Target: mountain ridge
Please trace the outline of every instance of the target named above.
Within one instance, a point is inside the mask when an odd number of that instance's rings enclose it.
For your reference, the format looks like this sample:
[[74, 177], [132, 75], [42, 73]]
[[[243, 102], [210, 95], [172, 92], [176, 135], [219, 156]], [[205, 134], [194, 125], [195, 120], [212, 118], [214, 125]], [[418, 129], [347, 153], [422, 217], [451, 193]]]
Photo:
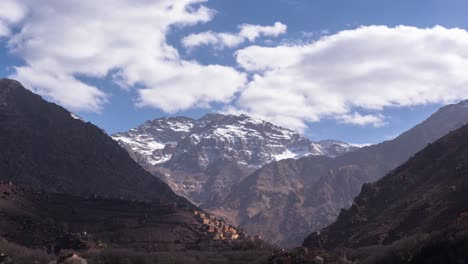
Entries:
[[381, 252], [389, 248], [391, 253], [376, 255], [381, 262], [373, 260], [377, 263], [464, 263], [467, 259], [465, 254], [468, 225], [468, 199], [465, 194], [468, 187], [468, 124], [458, 129], [450, 132], [439, 140], [429, 144], [403, 164], [376, 182], [363, 185], [361, 192], [354, 200], [351, 208], [342, 210], [336, 222], [317, 232], [311, 234], [303, 241], [303, 246], [313, 248], [322, 248], [328, 250], [343, 248], [355, 249], [372, 247]]
[[85, 196], [94, 194], [145, 200], [173, 199], [181, 202], [185, 200], [174, 194], [167, 184], [147, 172], [129, 157], [128, 153], [100, 129], [88, 122], [84, 122], [73, 117], [69, 111], [53, 103], [47, 102], [39, 96], [24, 88], [19, 82], [9, 79], [0, 79], [0, 146], [2, 150], [0, 154], [0, 180], [20, 185], [34, 186], [41, 190], [63, 192], [78, 195]]
[[[163, 152], [166, 147], [174, 149], [179, 142], [192, 135], [197, 135], [201, 133], [206, 137], [211, 133], [217, 133], [218, 137], [235, 136], [242, 139], [247, 137], [246, 133], [254, 133], [258, 131], [262, 133], [273, 132], [280, 137], [282, 133], [284, 142], [272, 141], [278, 145], [279, 150], [273, 150], [275, 155], [261, 158], [259, 162], [250, 162], [244, 159], [243, 162], [253, 166], [260, 166], [270, 161], [288, 158], [296, 158], [308, 155], [324, 155], [334, 157], [358, 148], [356, 146], [335, 140], [324, 140], [316, 142], [311, 141], [289, 129], [280, 127], [267, 122], [244, 115], [238, 115], [208, 114], [198, 119], [194, 119], [182, 116], [172, 117], [165, 117], [147, 121], [143, 124], [126, 132], [117, 133], [111, 136], [118, 142], [143, 166], [151, 166], [169, 161], [173, 153]], [[210, 128], [205, 126], [211, 125], [215, 126]], [[241, 133], [236, 135], [236, 132]]]
[[[333, 222], [339, 214], [341, 208], [348, 208], [361, 189], [362, 184], [375, 181], [382, 177], [405, 161], [428, 144], [443, 136], [450, 131], [460, 127], [468, 122], [468, 109], [466, 105], [468, 101], [463, 101], [457, 104], [444, 106], [421, 123], [392, 140], [359, 149], [335, 158], [309, 156], [296, 160], [284, 160], [270, 163], [257, 170], [232, 187], [230, 192], [221, 197], [210, 200], [200, 206], [218, 215], [224, 216], [250, 232], [259, 233], [268, 240], [286, 247], [299, 244], [303, 239], [303, 234], [307, 231], [318, 230]], [[283, 186], [288, 186], [285, 191]]]

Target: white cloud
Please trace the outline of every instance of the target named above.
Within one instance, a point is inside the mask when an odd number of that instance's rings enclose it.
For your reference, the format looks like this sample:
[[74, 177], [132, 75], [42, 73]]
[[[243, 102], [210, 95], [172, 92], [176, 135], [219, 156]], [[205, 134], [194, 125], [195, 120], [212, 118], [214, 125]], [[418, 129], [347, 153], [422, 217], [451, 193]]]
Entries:
[[282, 34], [286, 33], [288, 27], [280, 22], [276, 22], [273, 26], [264, 26], [256, 25], [244, 24], [240, 26], [240, 30], [237, 34], [227, 33], [217, 33], [209, 31], [196, 34], [192, 34], [182, 39], [183, 46], [187, 48], [192, 49], [199, 46], [207, 46], [211, 45], [217, 49], [223, 49], [227, 47], [231, 48], [236, 47], [247, 41], [253, 42], [254, 41], [261, 36], [276, 37]]
[[359, 113], [355, 112], [351, 114], [346, 114], [339, 116], [337, 116], [338, 121], [344, 124], [358, 125], [360, 126], [371, 125], [375, 127], [380, 127], [385, 125], [386, 124], [384, 120], [385, 118], [382, 114], [372, 115], [362, 115]]
[[307, 128], [306, 122], [319, 120], [323, 118], [335, 118], [340, 122], [352, 124], [380, 126], [384, 124], [383, 115], [362, 115], [354, 109], [372, 110], [377, 113], [388, 107], [397, 107], [414, 106], [435, 103], [447, 103], [467, 98], [468, 92], [468, 32], [461, 29], [447, 29], [439, 26], [425, 29], [403, 26], [392, 28], [384, 26], [369, 26], [341, 32], [304, 45], [292, 45], [272, 47], [251, 46], [236, 52], [237, 63], [247, 71], [253, 73], [253, 79], [237, 100], [234, 108], [227, 108], [227, 111], [242, 112], [255, 115], [299, 130]]
[[154, 89], [148, 88], [139, 90], [140, 95], [139, 106], [157, 106], [168, 112], [176, 112], [182, 109], [186, 109], [194, 107], [209, 107], [210, 103], [214, 101], [219, 102], [230, 102], [234, 94], [244, 86], [246, 81], [246, 76], [237, 72], [233, 69], [216, 65], [202, 66], [192, 63], [185, 62], [181, 67], [185, 70], [182, 74], [177, 72], [168, 73], [166, 77], [171, 81], [158, 83], [158, 89]]
[[[197, 62], [182, 59], [176, 49], [167, 43], [166, 34], [175, 26], [187, 26], [210, 21], [214, 15], [213, 11], [202, 5], [203, 0], [138, 0], [72, 0], [68, 1], [2, 0], [0, 4], [0, 36], [8, 40], [8, 48], [24, 60], [25, 64], [17, 67], [14, 76], [32, 89], [75, 111], [99, 111], [110, 97], [97, 87], [82, 81], [80, 77], [102, 79], [111, 78], [121, 86], [137, 90], [139, 106], [157, 107], [167, 112], [175, 112], [196, 107], [208, 107], [214, 102], [228, 104], [237, 96], [235, 102], [225, 107], [225, 111], [248, 114], [299, 130], [306, 129], [308, 123], [331, 117], [342, 123], [355, 125], [384, 126], [386, 119], [381, 113], [384, 108], [414, 106], [432, 103], [447, 103], [467, 98], [468, 91], [468, 32], [462, 29], [430, 28], [371, 26], [338, 32], [313, 42], [266, 47], [252, 46], [239, 50], [235, 54], [237, 62], [244, 72], [228, 66], [214, 65], [202, 65]], [[189, 36], [184, 41], [186, 46], [211, 45], [215, 47], [234, 47], [262, 36], [277, 36], [286, 32], [286, 26], [278, 22], [272, 26], [242, 25], [237, 34], [206, 32]], [[371, 110], [372, 115], [365, 115], [356, 109]], [[252, 76], [247, 83], [247, 74]]]
[[100, 109], [101, 105], [107, 101], [107, 97], [103, 92], [96, 88], [79, 81], [75, 78], [69, 75], [56, 74], [49, 72], [41, 72], [41, 69], [37, 69], [29, 67], [18, 67], [16, 75], [26, 87], [31, 87], [35, 92], [53, 99], [53, 100], [61, 105], [64, 105], [72, 109], [81, 110], [95, 110]]
[[2, 0], [0, 3], [0, 37], [4, 37], [11, 34], [10, 30], [10, 26], [15, 23], [19, 22], [24, 16], [26, 11], [25, 7], [17, 1], [13, 0]]
[[[10, 36], [8, 42], [11, 51], [23, 58], [26, 65], [18, 67], [14, 77], [26, 83], [32, 89], [74, 110], [100, 111], [108, 96], [96, 87], [81, 81], [79, 77], [86, 77], [102, 79], [108, 77], [111, 72], [113, 79], [121, 86], [138, 89], [138, 101], [140, 105], [160, 108], [166, 111], [176, 111], [196, 106], [206, 106], [214, 102], [225, 102], [244, 85], [245, 75], [231, 68], [215, 65], [204, 66], [192, 61], [186, 61], [180, 58], [178, 51], [166, 42], [166, 36], [173, 26], [186, 26], [209, 21], [213, 18], [214, 12], [201, 4], [205, 0], [141, 0], [137, 1], [129, 0], [72, 0], [68, 1], [56, 0], [43, 1], [29, 0], [18, 0], [12, 3], [27, 7], [28, 14], [21, 23], [16, 24], [20, 31]], [[9, 19], [17, 22], [21, 19]]]

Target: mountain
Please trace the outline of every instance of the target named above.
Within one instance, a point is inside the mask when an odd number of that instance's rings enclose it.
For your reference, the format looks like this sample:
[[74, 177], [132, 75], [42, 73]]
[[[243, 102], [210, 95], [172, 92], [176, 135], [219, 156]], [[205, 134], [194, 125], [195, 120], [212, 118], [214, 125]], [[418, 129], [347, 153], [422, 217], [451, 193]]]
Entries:
[[284, 160], [270, 163], [257, 170], [232, 187], [230, 191], [222, 196], [211, 199], [200, 206], [215, 214], [226, 218], [249, 232], [261, 234], [266, 239], [284, 246], [291, 246], [298, 245], [303, 239], [303, 234], [323, 228], [334, 221], [342, 208], [350, 207], [354, 198], [359, 192], [363, 184], [376, 181], [404, 162], [421, 149], [451, 131], [460, 127], [468, 122], [468, 100], [460, 103], [443, 107], [423, 122], [394, 139], [376, 145], [365, 147], [332, 159], [324, 156], [310, 156], [295, 160]]
[[114, 134], [112, 138], [120, 143], [120, 145], [126, 149], [135, 161], [136, 161], [143, 166], [151, 166], [168, 161], [172, 155], [176, 144], [191, 132], [190, 131], [196, 126], [195, 120], [184, 117], [176, 117], [172, 118], [165, 118], [149, 121], [138, 127], [127, 132]]
[[331, 157], [335, 157], [358, 148], [342, 142], [329, 140], [318, 142], [313, 142], [291, 130], [274, 125], [268, 122], [243, 115], [238, 116], [234, 115], [209, 114], [197, 120], [184, 117], [176, 117], [155, 119], [129, 131], [113, 135], [114, 139], [129, 152], [132, 157], [149, 171], [157, 175], [163, 175], [162, 179], [169, 184], [176, 193], [186, 197], [196, 204], [202, 204], [211, 199], [218, 199], [228, 192], [230, 188], [256, 169], [269, 162], [279, 160], [291, 158], [298, 158], [310, 155], [325, 155]]
[[[0, 245], [2, 253], [10, 249], [15, 254], [29, 254], [29, 249], [39, 251], [46, 249], [52, 253], [70, 249], [91, 254], [99, 254], [108, 250], [124, 250], [121, 255], [129, 250], [148, 251], [196, 250], [207, 251], [218, 250], [257, 249], [267, 245], [224, 221], [206, 213], [172, 191], [168, 185], [139, 166], [119, 144], [97, 127], [80, 119], [60, 106], [48, 102], [25, 88], [18, 82], [8, 79], [0, 79]], [[35, 263], [30, 258], [21, 263]], [[18, 245], [26, 248], [14, 250]]]
[[317, 142], [312, 142], [291, 130], [274, 125], [270, 123], [243, 115], [238, 116], [232, 115], [209, 114], [197, 120], [185, 117], [171, 117], [152, 120], [126, 132], [118, 133], [111, 136], [126, 149], [137, 162], [146, 167], [170, 161], [171, 167], [192, 171], [199, 171], [205, 169], [218, 160], [230, 160], [257, 167], [274, 160], [278, 160], [290, 158], [297, 158], [309, 155], [323, 155], [331, 157], [335, 157], [358, 148], [343, 142], [329, 140]]
[[365, 184], [350, 209], [342, 210], [336, 222], [318, 232], [312, 234], [304, 240], [303, 245], [307, 247], [324, 248], [328, 250], [339, 248], [362, 248], [367, 247], [367, 254], [374, 254], [377, 248], [378, 255], [386, 261], [381, 260], [377, 263], [466, 263], [468, 259], [466, 252], [468, 237], [468, 198], [466, 194], [468, 190], [468, 126], [464, 126], [428, 146], [397, 168], [375, 183]]
[[45, 101], [39, 96], [26, 89], [18, 82], [7, 79], [0, 79], [0, 150], [0, 180], [22, 186], [32, 186], [37, 189], [86, 196], [95, 194], [111, 197], [124, 197], [129, 199], [177, 201], [188, 204], [188, 202], [174, 194], [166, 184], [146, 171], [130, 158], [127, 152], [99, 128], [89, 123], [85, 123], [60, 106]]

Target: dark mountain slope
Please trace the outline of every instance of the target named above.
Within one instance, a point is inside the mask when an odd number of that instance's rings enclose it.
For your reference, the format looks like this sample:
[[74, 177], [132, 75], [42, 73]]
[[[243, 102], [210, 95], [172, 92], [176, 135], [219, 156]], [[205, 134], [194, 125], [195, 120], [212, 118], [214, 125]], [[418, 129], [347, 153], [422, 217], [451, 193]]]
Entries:
[[377, 182], [364, 185], [361, 192], [349, 210], [343, 210], [335, 223], [317, 233], [311, 235], [304, 242], [304, 246], [315, 246], [320, 239], [324, 248], [348, 247], [355, 247], [379, 244], [388, 244], [417, 233], [428, 233], [443, 230], [453, 225], [461, 225], [468, 221], [468, 198], [466, 194], [468, 190], [468, 126], [464, 126], [425, 148], [407, 162]]
[[2, 244], [11, 243], [37, 249], [48, 248], [53, 251], [60, 249], [91, 250], [87, 253], [103, 249], [132, 249], [153, 251], [166, 250], [193, 249], [208, 250], [246, 248], [255, 249], [257, 245], [266, 245], [259, 241], [247, 236], [236, 228], [201, 211], [186, 200], [174, 194], [166, 184], [143, 169], [131, 159], [128, 153], [96, 126], [74, 118], [64, 108], [48, 102], [24, 88], [16, 81], [0, 78], [0, 240]]
[[460, 127], [468, 122], [468, 100], [460, 103], [443, 107], [423, 122], [394, 139], [375, 145], [362, 148], [335, 158], [317, 157], [310, 156], [297, 160], [286, 160], [270, 163], [253, 173], [225, 194], [226, 199], [216, 199], [206, 202], [202, 207], [233, 220], [235, 224], [243, 227], [249, 232], [262, 234], [267, 239], [285, 246], [293, 246], [299, 244], [302, 240], [303, 234], [322, 228], [334, 221], [338, 215], [341, 208], [349, 208], [354, 198], [360, 191], [362, 184], [376, 181], [405, 161], [428, 144], [443, 136], [450, 131]]
[[0, 180], [20, 185], [31, 186], [38, 189], [81, 195], [97, 194], [118, 197], [144, 199], [149, 200], [163, 198], [169, 200], [182, 200], [172, 192], [167, 185], [144, 170], [129, 157], [128, 153], [100, 129], [92, 124], [73, 118], [67, 110], [55, 104], [46, 102], [39, 96], [22, 87], [20, 83], [7, 79], [0, 79]]
[[[186, 206], [172, 203], [150, 203], [98, 197], [83, 198], [66, 194], [42, 192], [7, 184], [0, 184], [0, 239], [5, 239], [10, 242], [31, 248], [47, 248], [52, 253], [57, 253], [61, 250], [68, 249], [84, 251], [88, 249], [92, 251], [108, 248], [118, 248], [131, 249], [139, 251], [195, 250], [232, 249], [236, 246], [253, 247], [252, 240], [235, 228], [217, 220], [211, 220], [207, 217], [202, 216], [202, 212], [194, 210]], [[224, 225], [226, 230], [221, 227], [214, 229], [215, 222], [219, 226]], [[259, 241], [257, 245], [263, 244]]]

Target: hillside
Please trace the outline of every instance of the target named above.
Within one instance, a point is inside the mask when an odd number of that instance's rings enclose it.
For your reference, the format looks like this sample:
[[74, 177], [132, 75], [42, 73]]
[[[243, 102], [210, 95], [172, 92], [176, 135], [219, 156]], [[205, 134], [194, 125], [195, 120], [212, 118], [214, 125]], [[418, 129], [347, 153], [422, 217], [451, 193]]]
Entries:
[[394, 139], [383, 143], [362, 148], [335, 158], [319, 157], [311, 156], [296, 160], [284, 160], [268, 164], [253, 173], [231, 188], [231, 192], [226, 194], [224, 199], [220, 198], [210, 200], [201, 206], [217, 215], [223, 216], [249, 232], [262, 234], [266, 239], [284, 246], [294, 246], [300, 244], [304, 237], [304, 233], [319, 230], [336, 220], [341, 208], [349, 208], [364, 183], [374, 182], [401, 164], [430, 143], [468, 122], [468, 101], [443, 107], [423, 122]]
[[37, 189], [84, 196], [96, 194], [111, 197], [123, 197], [127, 199], [180, 201], [189, 204], [181, 198], [175, 195], [166, 184], [143, 169], [113, 140], [100, 129], [90, 123], [86, 123], [73, 117], [70, 112], [55, 104], [47, 102], [40, 97], [25, 89], [20, 83], [7, 79], [0, 79], [0, 150], [0, 180], [22, 186], [31, 186]]
[[330, 257], [329, 263], [344, 263], [343, 251], [348, 262], [352, 260], [361, 263], [466, 263], [468, 259], [466, 252], [468, 248], [468, 200], [466, 193], [468, 186], [468, 124], [429, 145], [406, 162], [375, 183], [364, 185], [350, 209], [342, 210], [336, 222], [323, 229], [308, 236], [303, 242], [303, 246], [317, 249], [322, 256]]
[[[465, 194], [468, 187], [468, 125], [450, 133], [445, 137], [429, 145], [405, 163], [377, 182], [364, 185], [360, 194], [356, 197], [350, 209], [342, 211], [336, 222], [321, 231], [318, 237], [323, 238], [322, 246], [326, 248], [347, 247], [356, 247], [380, 244], [389, 244], [403, 238], [420, 232], [427, 233], [443, 229], [450, 225], [468, 220], [466, 216], [468, 211], [468, 198]], [[312, 235], [304, 241], [304, 246], [311, 246], [316, 236]]]

